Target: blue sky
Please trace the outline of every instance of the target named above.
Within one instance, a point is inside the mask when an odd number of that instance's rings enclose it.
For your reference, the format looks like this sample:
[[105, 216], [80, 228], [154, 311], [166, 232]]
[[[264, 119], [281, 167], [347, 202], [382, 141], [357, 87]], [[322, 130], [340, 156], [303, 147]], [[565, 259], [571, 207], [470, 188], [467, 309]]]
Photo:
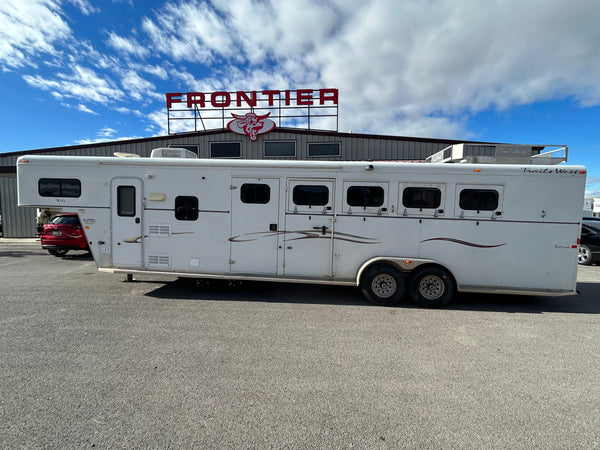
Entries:
[[568, 144], [569, 162], [588, 166], [587, 196], [600, 196], [600, 143], [597, 137], [600, 120], [600, 4], [597, 0], [399, 0], [217, 0], [213, 1], [83, 0], [4, 0], [0, 5], [0, 129], [2, 133], [0, 152], [15, 151], [167, 134], [165, 94], [169, 92], [318, 88], [339, 88], [339, 131], [532, 144]]

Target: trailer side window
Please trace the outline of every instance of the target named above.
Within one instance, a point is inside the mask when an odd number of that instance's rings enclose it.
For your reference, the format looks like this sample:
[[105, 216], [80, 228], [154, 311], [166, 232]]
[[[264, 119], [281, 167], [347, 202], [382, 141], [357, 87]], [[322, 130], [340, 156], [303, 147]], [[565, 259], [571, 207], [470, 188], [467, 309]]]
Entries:
[[362, 207], [378, 207], [384, 204], [384, 189], [380, 186], [350, 186], [347, 191], [347, 203], [349, 206]]
[[41, 178], [38, 182], [38, 191], [40, 196], [47, 197], [67, 197], [76, 198], [81, 196], [81, 185], [80, 180], [76, 179]]
[[460, 193], [459, 205], [461, 209], [466, 210], [489, 211], [493, 211], [498, 208], [499, 200], [499, 194], [496, 190], [486, 189], [463, 189]]
[[439, 207], [441, 203], [441, 190], [436, 188], [418, 187], [408, 187], [403, 190], [402, 199], [403, 206], [406, 208], [435, 209]]
[[129, 217], [134, 217], [136, 214], [136, 204], [135, 199], [136, 195], [134, 186], [117, 186], [117, 212], [118, 216]]
[[293, 201], [296, 205], [319, 206], [327, 205], [329, 201], [329, 190], [327, 186], [319, 185], [296, 185], [293, 189]]
[[177, 196], [175, 199], [175, 218], [178, 220], [194, 221], [198, 219], [198, 198], [194, 196]]
[[266, 204], [270, 202], [270, 186], [265, 184], [246, 183], [241, 186], [240, 193], [240, 198], [243, 203]]

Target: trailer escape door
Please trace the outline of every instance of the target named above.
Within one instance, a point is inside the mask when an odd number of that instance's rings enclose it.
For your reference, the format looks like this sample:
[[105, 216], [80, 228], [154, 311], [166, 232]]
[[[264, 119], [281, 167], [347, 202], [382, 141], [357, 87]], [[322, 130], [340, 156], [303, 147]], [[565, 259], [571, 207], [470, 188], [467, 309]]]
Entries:
[[142, 253], [143, 237], [141, 220], [143, 207], [142, 202], [142, 180], [135, 178], [114, 178], [111, 183], [111, 193], [112, 256], [113, 266], [118, 267], [128, 266], [141, 268], [142, 262]]
[[231, 193], [231, 206], [230, 269], [232, 273], [276, 274], [278, 266], [279, 224], [279, 179], [261, 178], [237, 178], [232, 178]]

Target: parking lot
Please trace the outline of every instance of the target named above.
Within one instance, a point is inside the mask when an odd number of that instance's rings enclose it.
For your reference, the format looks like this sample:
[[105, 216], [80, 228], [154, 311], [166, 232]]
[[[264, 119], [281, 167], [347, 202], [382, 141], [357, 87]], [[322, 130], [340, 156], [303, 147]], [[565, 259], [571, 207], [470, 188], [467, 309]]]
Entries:
[[124, 282], [124, 276], [98, 273], [92, 258], [80, 252], [58, 259], [41, 250], [37, 242], [0, 242], [0, 447], [195, 448], [591, 448], [600, 447], [600, 266], [579, 267], [579, 295], [560, 298], [461, 294], [447, 309], [421, 310], [407, 303], [391, 308], [369, 306], [355, 288], [288, 284], [248, 283], [231, 287], [221, 282], [199, 287], [174, 277], [140, 276], [133, 282]]

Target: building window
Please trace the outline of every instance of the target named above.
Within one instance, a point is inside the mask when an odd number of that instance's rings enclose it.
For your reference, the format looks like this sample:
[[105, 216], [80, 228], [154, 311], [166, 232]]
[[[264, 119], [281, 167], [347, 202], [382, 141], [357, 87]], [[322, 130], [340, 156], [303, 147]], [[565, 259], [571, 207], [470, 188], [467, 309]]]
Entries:
[[41, 178], [38, 182], [38, 191], [40, 196], [45, 197], [69, 197], [73, 198], [80, 197], [81, 193], [81, 185], [80, 180], [76, 179]]
[[412, 187], [408, 187], [403, 190], [402, 199], [403, 206], [406, 208], [435, 209], [439, 207], [441, 203], [441, 190], [436, 188]]
[[499, 200], [499, 195], [498, 191], [489, 189], [465, 189], [460, 192], [459, 207], [464, 210], [489, 211], [493, 211], [498, 208]]
[[263, 184], [258, 184], [246, 183], [241, 186], [240, 193], [242, 203], [265, 204], [269, 203], [270, 199], [270, 186]]
[[323, 206], [328, 204], [329, 200], [329, 190], [327, 186], [317, 185], [296, 185], [293, 189], [293, 203], [297, 205], [316, 206]]
[[135, 192], [135, 186], [117, 186], [117, 212], [118, 216], [130, 217], [134, 217], [136, 215]]
[[341, 155], [341, 143], [308, 143], [308, 157], [337, 157]]
[[384, 189], [379, 186], [350, 186], [347, 191], [347, 204], [350, 206], [367, 208], [365, 207], [378, 207], [384, 204]]
[[175, 217], [177, 220], [190, 221], [194, 221], [198, 219], [198, 198], [194, 196], [177, 196], [175, 199]]
[[264, 157], [296, 157], [296, 141], [264, 141]]
[[210, 142], [210, 158], [241, 158], [241, 142]]

